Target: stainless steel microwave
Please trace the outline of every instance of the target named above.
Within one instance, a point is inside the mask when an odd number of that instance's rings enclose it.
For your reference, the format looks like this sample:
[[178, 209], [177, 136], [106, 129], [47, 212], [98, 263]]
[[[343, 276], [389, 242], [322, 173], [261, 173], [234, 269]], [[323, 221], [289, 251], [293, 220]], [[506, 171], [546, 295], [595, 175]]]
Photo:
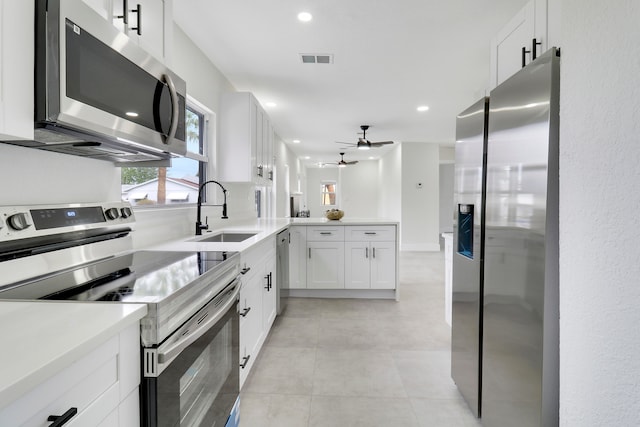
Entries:
[[186, 155], [186, 83], [159, 61], [146, 52], [81, 0], [36, 0], [35, 92], [35, 137], [31, 147], [120, 162], [150, 162], [154, 165], [172, 157]]

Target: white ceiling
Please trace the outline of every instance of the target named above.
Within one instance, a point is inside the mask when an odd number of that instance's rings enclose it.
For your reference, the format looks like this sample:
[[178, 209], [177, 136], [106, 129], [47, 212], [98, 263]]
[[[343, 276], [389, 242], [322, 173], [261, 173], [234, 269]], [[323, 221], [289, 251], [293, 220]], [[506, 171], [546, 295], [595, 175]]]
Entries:
[[[489, 84], [490, 40], [528, 0], [270, 0], [174, 0], [174, 19], [239, 91], [252, 91], [268, 113], [277, 133], [298, 156], [311, 156], [311, 162], [337, 161], [344, 146], [334, 141], [356, 142], [362, 124], [371, 125], [366, 138], [373, 142], [386, 140], [434, 143], [452, 145], [455, 139], [455, 115], [483, 96]], [[334, 54], [334, 64], [302, 64], [300, 53]], [[387, 147], [368, 151], [347, 150], [346, 160], [363, 159], [386, 152]], [[310, 12], [314, 18], [305, 24], [295, 18], [300, 11]], [[429, 111], [419, 114], [415, 108], [420, 105], [429, 105]], [[267, 107], [267, 102], [275, 102], [277, 107]], [[301, 144], [292, 144], [293, 139], [301, 140]]]

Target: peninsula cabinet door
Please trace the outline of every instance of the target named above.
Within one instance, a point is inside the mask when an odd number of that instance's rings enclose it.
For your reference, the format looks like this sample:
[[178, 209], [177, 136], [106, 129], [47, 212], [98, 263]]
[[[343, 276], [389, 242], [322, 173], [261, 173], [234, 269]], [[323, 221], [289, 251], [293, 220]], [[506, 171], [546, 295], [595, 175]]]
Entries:
[[340, 289], [344, 288], [344, 242], [326, 241], [328, 242], [307, 242], [307, 289]]
[[396, 242], [372, 242], [370, 254], [371, 268], [371, 289], [396, 289]]
[[370, 289], [370, 262], [371, 250], [369, 242], [345, 242], [345, 289]]

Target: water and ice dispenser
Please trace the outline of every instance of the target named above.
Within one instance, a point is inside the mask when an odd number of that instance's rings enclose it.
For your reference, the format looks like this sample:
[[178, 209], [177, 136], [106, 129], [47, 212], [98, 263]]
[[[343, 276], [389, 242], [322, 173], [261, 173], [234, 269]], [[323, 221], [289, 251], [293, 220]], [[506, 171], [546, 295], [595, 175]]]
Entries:
[[458, 204], [458, 239], [457, 252], [462, 255], [473, 260], [473, 245], [474, 223], [474, 204]]

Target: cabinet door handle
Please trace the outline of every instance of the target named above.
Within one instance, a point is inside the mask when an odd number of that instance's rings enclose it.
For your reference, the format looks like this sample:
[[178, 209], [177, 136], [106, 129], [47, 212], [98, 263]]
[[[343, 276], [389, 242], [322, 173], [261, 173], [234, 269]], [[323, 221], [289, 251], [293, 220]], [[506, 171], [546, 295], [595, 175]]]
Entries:
[[532, 57], [532, 61], [534, 61], [537, 57], [537, 46], [541, 46], [543, 44], [540, 42], [538, 42], [536, 38], [533, 38], [532, 41], [532, 51], [531, 49]]
[[375, 247], [373, 247], [372, 250], [372, 257], [375, 258]]
[[67, 422], [77, 414], [77, 408], [72, 407], [61, 415], [50, 415], [46, 420], [50, 422], [54, 422], [48, 426], [51, 427], [60, 427], [67, 423]]
[[526, 64], [526, 54], [531, 52], [530, 51], [525, 49], [527, 48], [523, 46], [522, 49], [522, 68], [524, 68]]
[[311, 248], [309, 248], [308, 251], [308, 258], [311, 259]]
[[365, 258], [366, 258], [370, 257], [368, 255], [368, 247], [366, 247], [365, 250]]
[[247, 307], [243, 309], [243, 310], [240, 314], [240, 316], [245, 317], [246, 317], [246, 315], [250, 312], [251, 308], [252, 307]]
[[244, 356], [242, 359], [242, 363], [241, 361], [240, 366], [243, 370], [246, 367], [249, 361], [251, 356], [249, 354], [248, 356]]
[[126, 27], [128, 24], [128, 11], [129, 13], [128, 6], [128, 0], [122, 0], [123, 6], [123, 10], [122, 15], [117, 15], [116, 18], [118, 19], [122, 19]]
[[378, 233], [374, 232], [366, 232], [363, 234], [368, 235], [375, 235]]
[[269, 275], [268, 283], [269, 287], [270, 290], [273, 286], [272, 279], [272, 272], [270, 272]]
[[250, 267], [246, 267], [241, 270], [241, 274], [244, 275], [249, 271], [252, 269]]
[[131, 30], [137, 31], [135, 32], [139, 35], [143, 34], [141, 32], [141, 4], [137, 4], [136, 9], [132, 9], [131, 12], [137, 14], [137, 25], [136, 27], [132, 27]]
[[267, 281], [266, 286], [264, 286], [264, 290], [265, 288], [268, 292], [270, 290], [270, 286], [269, 282], [270, 282], [269, 278], [270, 274], [266, 275], [265, 274], [264, 279], [268, 280]]

